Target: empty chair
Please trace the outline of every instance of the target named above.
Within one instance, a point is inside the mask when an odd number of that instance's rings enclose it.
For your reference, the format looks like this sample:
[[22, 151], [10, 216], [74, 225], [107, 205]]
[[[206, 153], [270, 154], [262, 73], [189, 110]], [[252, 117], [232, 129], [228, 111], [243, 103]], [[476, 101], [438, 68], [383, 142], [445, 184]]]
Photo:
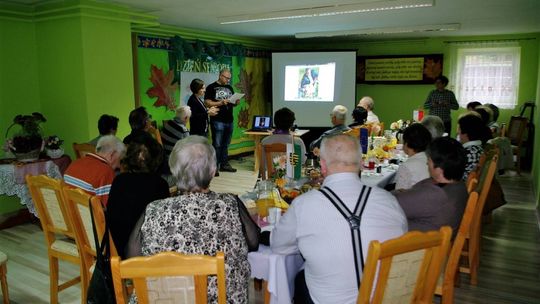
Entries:
[[261, 150], [260, 173], [262, 179], [271, 179], [274, 174], [273, 157], [273, 153], [277, 153], [286, 154], [286, 144], [280, 143], [273, 143], [275, 144], [260, 145], [262, 146]]
[[506, 135], [510, 140], [512, 147], [513, 154], [515, 159], [515, 168], [517, 173], [521, 175], [521, 150], [523, 142], [526, 128], [527, 130], [528, 119], [524, 117], [516, 116], [512, 116], [509, 123], [508, 128]]
[[0, 280], [3, 297], [3, 303], [5, 304], [9, 304], [9, 297], [7, 279], [7, 257], [4, 253], [0, 251]]
[[[215, 257], [200, 255], [186, 255], [175, 252], [162, 252], [155, 255], [147, 257], [136, 257], [121, 261], [119, 256], [111, 257], [111, 269], [113, 277], [114, 286], [117, 303], [124, 303], [128, 300], [122, 286], [123, 280], [128, 278], [133, 280], [134, 290], [139, 303], [143, 304], [151, 302], [168, 301], [167, 303], [180, 303], [180, 299], [184, 300], [190, 296], [175, 288], [176, 293], [171, 290], [166, 290], [162, 293], [153, 292], [152, 287], [148, 283], [147, 278], [183, 276], [193, 276], [195, 284], [195, 303], [199, 304], [203, 303], [207, 303], [207, 281], [209, 275], [217, 275], [218, 303], [222, 304], [226, 303], [225, 269], [224, 256], [223, 252], [217, 252]], [[177, 287], [173, 284], [170, 284], [171, 287]], [[165, 296], [165, 299], [159, 296]]]
[[[81, 189], [65, 186], [63, 189], [67, 208], [74, 229], [77, 245], [79, 249], [81, 264], [81, 286], [83, 297], [83, 302], [86, 303], [86, 297], [88, 285], [91, 277], [91, 273], [90, 269], [94, 267], [96, 252], [92, 223], [91, 213], [89, 208], [92, 206], [94, 221], [99, 242], [101, 242], [105, 229], [105, 215], [99, 198], [88, 194]], [[112, 256], [117, 255], [116, 250], [112, 241], [109, 241]]]
[[416, 231], [409, 232], [398, 238], [383, 242], [373, 241], [370, 244], [361, 282], [357, 303], [432, 303], [434, 293], [441, 268], [448, 251], [452, 231], [451, 227], [446, 226], [437, 231], [432, 231], [424, 233]]
[[40, 219], [41, 225], [45, 236], [45, 240], [48, 253], [50, 275], [50, 303], [54, 304], [58, 303], [58, 292], [81, 281], [81, 276], [79, 276], [59, 285], [59, 260], [64, 260], [82, 267], [76, 243], [69, 239], [64, 238], [67, 237], [75, 240], [75, 234], [69, 218], [67, 209], [65, 205], [62, 189], [64, 185], [63, 181], [50, 178], [44, 175], [34, 176], [27, 175], [25, 179]]
[[75, 153], [77, 159], [84, 157], [87, 153], [94, 153], [96, 152], [96, 148], [94, 145], [87, 143], [73, 143], [73, 149]]

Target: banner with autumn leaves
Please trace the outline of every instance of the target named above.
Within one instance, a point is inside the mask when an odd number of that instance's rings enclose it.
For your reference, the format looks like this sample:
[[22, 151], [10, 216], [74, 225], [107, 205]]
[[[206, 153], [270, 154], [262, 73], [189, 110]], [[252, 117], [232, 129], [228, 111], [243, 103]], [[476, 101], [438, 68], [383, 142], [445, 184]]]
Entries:
[[175, 70], [170, 70], [171, 54], [170, 50], [140, 47], [137, 50], [137, 67], [139, 86], [139, 95], [140, 105], [144, 106], [161, 128], [163, 120], [168, 120], [174, 118], [174, 109], [181, 103], [180, 96], [180, 91], [188, 88], [180, 88], [179, 82], [182, 69], [190, 69], [190, 72], [213, 72], [224, 66], [230, 67], [232, 76], [231, 84], [236, 92], [240, 92], [245, 94], [239, 105], [234, 108], [234, 119], [235, 127], [231, 143], [228, 154], [233, 155], [254, 150], [254, 144], [252, 139], [244, 135], [243, 131], [251, 127], [251, 120], [254, 115], [270, 114], [269, 99], [271, 88], [266, 86], [270, 70], [270, 58], [261, 57], [231, 57], [221, 58], [219, 63], [213, 62], [194, 61], [193, 64], [185, 64], [179, 61]]

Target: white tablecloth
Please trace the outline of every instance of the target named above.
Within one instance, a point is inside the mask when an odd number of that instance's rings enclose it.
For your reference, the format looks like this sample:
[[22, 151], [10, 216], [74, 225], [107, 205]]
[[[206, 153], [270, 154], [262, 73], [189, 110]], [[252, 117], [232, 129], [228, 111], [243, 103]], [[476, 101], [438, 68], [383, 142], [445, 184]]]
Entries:
[[390, 165], [381, 169], [381, 173], [376, 173], [375, 170], [371, 170], [363, 169], [361, 177], [361, 181], [368, 186], [384, 188], [388, 184], [392, 182], [396, 173], [397, 169], [397, 165]]
[[[0, 195], [4, 194], [5, 195], [11, 196], [15, 195], [19, 197], [21, 201], [21, 204], [26, 205], [30, 213], [38, 217], [37, 213], [34, 206], [31, 196], [27, 187], [25, 183], [21, 184], [16, 182], [15, 175], [15, 164], [4, 164], [0, 166]], [[63, 177], [62, 176], [58, 167], [53, 161], [47, 161], [45, 165], [46, 174], [50, 177], [58, 179]]]
[[302, 269], [304, 262], [300, 254], [282, 255], [272, 253], [270, 247], [260, 244], [258, 252], [249, 252], [248, 258], [251, 268], [251, 277], [266, 280], [268, 284], [268, 290], [271, 296], [270, 301], [271, 304], [290, 304], [294, 294], [294, 280], [297, 273]]

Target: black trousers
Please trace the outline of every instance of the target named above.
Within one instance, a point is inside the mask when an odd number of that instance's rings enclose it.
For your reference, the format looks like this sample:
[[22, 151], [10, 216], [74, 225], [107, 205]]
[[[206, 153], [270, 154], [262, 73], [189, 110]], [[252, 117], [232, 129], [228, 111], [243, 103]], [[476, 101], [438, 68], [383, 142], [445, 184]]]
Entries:
[[314, 304], [309, 294], [309, 292], [305, 279], [305, 274], [304, 270], [302, 270], [296, 275], [295, 280], [295, 281], [294, 304]]
[[450, 138], [451, 136], [452, 122], [450, 121], [446, 121], [442, 122], [444, 123], [445, 132], [447, 133]]

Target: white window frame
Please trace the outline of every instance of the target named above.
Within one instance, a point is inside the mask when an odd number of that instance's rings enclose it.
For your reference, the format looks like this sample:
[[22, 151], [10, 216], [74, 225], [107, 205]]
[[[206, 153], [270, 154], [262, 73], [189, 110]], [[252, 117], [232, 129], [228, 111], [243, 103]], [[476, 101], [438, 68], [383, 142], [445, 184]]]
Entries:
[[[457, 47], [456, 56], [455, 93], [461, 107], [466, 107], [467, 103], [474, 101], [478, 101], [482, 103], [491, 103], [503, 109], [514, 109], [518, 103], [518, 99], [521, 47], [515, 46], [479, 47], [470, 46], [466, 47]], [[481, 75], [482, 72], [489, 72], [490, 74]]]

